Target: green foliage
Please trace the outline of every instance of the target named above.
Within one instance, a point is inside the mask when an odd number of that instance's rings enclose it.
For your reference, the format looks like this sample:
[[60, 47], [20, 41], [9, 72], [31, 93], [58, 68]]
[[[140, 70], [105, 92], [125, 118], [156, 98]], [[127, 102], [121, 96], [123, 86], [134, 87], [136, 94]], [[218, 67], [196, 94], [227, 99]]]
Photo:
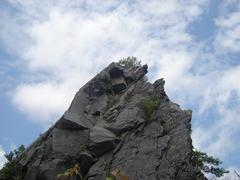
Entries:
[[225, 168], [218, 167], [222, 162], [217, 158], [211, 157], [213, 156], [208, 156], [206, 153], [195, 150], [193, 150], [192, 153], [192, 161], [194, 164], [195, 165], [199, 167], [202, 171], [206, 173], [210, 173], [216, 176], [216, 177], [220, 177], [224, 175], [225, 173], [229, 173], [230, 172], [224, 169]]
[[80, 147], [80, 151], [86, 151], [87, 149], [87, 145], [86, 144], [82, 144]]
[[80, 172], [80, 168], [79, 164], [77, 164], [71, 168], [68, 169], [63, 173], [57, 175], [57, 180], [67, 180], [71, 177], [77, 176], [78, 177], [82, 180], [83, 178]]
[[192, 127], [190, 123], [188, 126], [187, 124], [188, 131], [189, 129], [190, 134], [192, 134]]
[[3, 167], [0, 171], [0, 177], [5, 180], [21, 180], [22, 178], [22, 170], [20, 165], [16, 164], [15, 160], [25, 149], [24, 145], [22, 145], [15, 150], [10, 152], [10, 153], [5, 155], [5, 156], [8, 161], [8, 162], [5, 163]]
[[119, 61], [117, 64], [125, 68], [135, 68], [141, 66], [141, 61], [138, 61], [136, 57], [126, 57], [128, 58], [124, 58], [120, 60]]
[[111, 175], [109, 176], [108, 176], [104, 179], [107, 180], [116, 180], [117, 178], [115, 176]]
[[81, 145], [79, 150], [81, 151], [79, 152], [87, 151], [88, 147], [88, 145], [87, 144], [83, 144]]
[[152, 93], [149, 93], [149, 95], [148, 99], [141, 103], [140, 106], [144, 113], [145, 117], [147, 120], [151, 120], [153, 112], [157, 109], [160, 103], [160, 99], [159, 98], [156, 94]]

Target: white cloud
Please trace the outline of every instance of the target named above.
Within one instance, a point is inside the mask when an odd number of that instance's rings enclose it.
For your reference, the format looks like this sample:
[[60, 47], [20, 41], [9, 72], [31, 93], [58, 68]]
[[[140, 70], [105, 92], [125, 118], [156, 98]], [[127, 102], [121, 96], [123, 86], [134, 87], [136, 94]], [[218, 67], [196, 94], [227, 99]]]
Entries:
[[207, 109], [210, 107], [215, 107], [218, 114], [218, 119], [211, 119], [212, 126], [200, 126], [196, 128], [193, 132], [193, 137], [195, 146], [203, 149], [211, 154], [215, 155], [219, 157], [224, 158], [231, 152], [237, 152], [240, 148], [240, 144], [237, 139], [240, 138], [236, 135], [239, 133], [240, 122], [238, 118], [240, 106], [239, 100], [240, 96], [240, 86], [239, 79], [240, 71], [239, 67], [233, 67], [223, 71], [222, 73], [218, 73], [218, 77], [214, 77], [214, 83], [212, 83], [210, 79], [209, 83], [209, 87], [208, 91], [205, 95], [207, 100], [207, 104], [200, 105], [200, 109], [201, 113], [208, 113]]
[[1, 144], [0, 147], [0, 170], [7, 161], [4, 155], [5, 154], [4, 149], [3, 151]]
[[17, 146], [13, 143], [11, 144], [10, 145], [10, 150], [13, 151], [17, 149]]
[[[56, 120], [56, 117], [66, 109], [75, 92], [87, 80], [101, 69], [112, 61], [117, 60], [123, 57], [134, 55], [145, 61], [149, 61], [150, 66], [157, 65], [162, 67], [157, 74], [166, 76], [167, 81], [172, 85], [176, 79], [174, 76], [182, 77], [191, 67], [193, 59], [193, 54], [187, 51], [191, 47], [192, 38], [185, 30], [191, 22], [201, 14], [205, 1], [194, 1], [190, 3], [175, 0], [167, 1], [160, 1], [152, 0], [147, 2], [141, 1], [137, 1], [130, 3], [119, 1], [109, 1], [99, 4], [92, 1], [83, 2], [79, 1], [74, 1], [74, 5], [68, 1], [63, 0], [56, 4], [49, 1], [44, 1], [45, 7], [36, 2], [20, 1], [10, 1], [14, 7], [22, 7], [18, 18], [11, 23], [18, 27], [21, 16], [26, 22], [21, 27], [27, 37], [27, 42], [22, 46], [26, 47], [20, 52], [16, 51], [23, 61], [26, 75], [26, 82], [19, 83], [19, 85], [13, 93], [13, 101], [20, 111], [28, 115], [32, 120], [49, 122], [49, 120]], [[17, 27], [15, 31], [15, 36], [21, 36], [23, 31], [17, 32]], [[42, 12], [42, 17], [34, 16], [38, 12]]]
[[53, 121], [60, 117], [60, 113], [64, 112], [66, 108], [70, 103], [71, 98], [73, 97], [75, 88], [68, 88], [68, 86], [64, 84], [60, 85], [59, 84], [55, 84], [51, 83], [34, 83], [33, 85], [29, 84], [24, 84], [18, 87], [15, 92], [13, 102], [20, 111], [25, 113], [29, 116], [31, 116], [29, 118], [35, 121], [45, 121], [49, 122], [49, 120]]
[[159, 67], [157, 77], [163, 77], [165, 78], [167, 83], [171, 90], [171, 91], [175, 91], [177, 87], [174, 88], [175, 84], [180, 78], [185, 80], [187, 78], [183, 77], [188, 73], [189, 69], [193, 66], [193, 55], [185, 51], [172, 51], [168, 50], [170, 51], [163, 52], [159, 58], [158, 65]]
[[236, 167], [232, 166], [234, 167], [230, 167], [226, 170], [229, 170], [229, 173], [224, 174], [224, 176], [218, 179], [223, 180], [238, 180], [240, 178], [239, 174], [240, 176], [239, 172], [240, 174], [240, 168], [238, 167]]
[[[215, 45], [217, 50], [221, 52], [222, 50], [225, 52], [240, 52], [240, 6], [238, 1], [228, 1], [222, 5], [222, 9], [224, 9], [223, 14], [215, 20], [215, 23], [218, 28], [217, 37], [216, 35], [215, 41]], [[234, 11], [230, 11], [229, 9], [233, 9], [233, 5], [235, 6]]]

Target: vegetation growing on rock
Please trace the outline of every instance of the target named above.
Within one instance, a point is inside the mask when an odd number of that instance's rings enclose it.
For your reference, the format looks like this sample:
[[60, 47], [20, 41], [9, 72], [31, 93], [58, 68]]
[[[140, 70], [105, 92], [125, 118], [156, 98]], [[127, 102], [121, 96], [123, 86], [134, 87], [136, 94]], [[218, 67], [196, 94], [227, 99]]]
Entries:
[[[33, 180], [42, 179], [57, 179], [72, 179], [76, 178], [93, 179], [104, 179], [109, 180], [120, 179], [124, 180], [129, 179], [155, 180], [162, 179], [179, 179], [190, 180], [194, 179], [205, 180], [204, 176], [201, 172], [198, 163], [194, 165], [191, 161], [192, 143], [189, 131], [191, 120], [191, 113], [184, 111], [177, 105], [171, 102], [164, 90], [164, 79], [156, 80], [153, 84], [141, 82], [148, 71], [147, 65], [139, 66], [140, 63], [134, 58], [128, 58], [118, 62], [121, 64], [112, 63], [79, 90], [75, 96], [69, 108], [55, 124], [24, 152], [25, 153], [16, 159], [16, 163], [21, 163], [25, 173], [23, 179], [29, 179]], [[149, 162], [143, 166], [142, 162]], [[150, 121], [154, 118], [159, 120]], [[72, 167], [76, 163], [80, 164]], [[145, 92], [153, 92], [148, 94]], [[138, 113], [140, 109], [142, 113]], [[64, 171], [60, 172], [60, 168]]]
[[0, 179], [7, 180], [21, 180], [22, 178], [22, 171], [21, 166], [15, 163], [15, 160], [25, 149], [24, 145], [20, 145], [16, 150], [12, 151], [8, 154], [5, 155], [5, 156], [8, 161], [8, 162], [5, 163], [3, 167], [0, 171]]
[[112, 171], [109, 176], [106, 177], [105, 180], [116, 180], [120, 178], [120, 180], [127, 180], [127, 176], [124, 174], [126, 173], [124, 173], [118, 169], [116, 169]]
[[149, 96], [147, 100], [146, 98], [146, 100], [142, 102], [140, 106], [144, 113], [145, 117], [147, 120], [151, 120], [153, 112], [157, 109], [160, 103], [159, 97], [155, 94], [153, 93], [149, 93]]
[[64, 173], [58, 174], [57, 179], [58, 180], [67, 180], [71, 177], [79, 177], [80, 179], [81, 180], [83, 179], [81, 174], [80, 171], [80, 166], [81, 165], [77, 164], [71, 168], [67, 169]]
[[124, 58], [120, 60], [119, 60], [117, 64], [123, 67], [124, 68], [135, 68], [141, 66], [141, 61], [138, 61], [136, 57], [126, 57], [128, 58]]
[[203, 172], [208, 173], [210, 173], [217, 177], [222, 177], [225, 173], [229, 173], [229, 171], [228, 171], [223, 168], [219, 167], [219, 166], [222, 162], [217, 158], [210, 156], [205, 153], [194, 149], [192, 153], [192, 160], [194, 164], [195, 165], [200, 168]]

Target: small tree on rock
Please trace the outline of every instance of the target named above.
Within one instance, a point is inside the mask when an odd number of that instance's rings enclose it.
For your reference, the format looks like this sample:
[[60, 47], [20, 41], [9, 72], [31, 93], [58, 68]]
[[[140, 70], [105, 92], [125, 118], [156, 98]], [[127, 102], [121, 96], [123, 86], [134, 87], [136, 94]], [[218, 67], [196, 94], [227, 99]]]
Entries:
[[222, 163], [218, 158], [215, 158], [206, 154], [206, 153], [199, 151], [195, 149], [192, 152], [192, 161], [194, 164], [194, 165], [199, 167], [203, 172], [212, 174], [217, 177], [222, 177], [225, 173], [229, 173], [229, 171], [228, 171], [223, 168], [218, 166]]
[[16, 164], [15, 160], [25, 149], [24, 145], [20, 145], [18, 149], [15, 150], [10, 152], [10, 153], [5, 155], [5, 156], [8, 161], [8, 162], [5, 163], [3, 167], [0, 171], [0, 179], [7, 180], [21, 180], [22, 178], [22, 171], [21, 167], [17, 164]]
[[117, 64], [125, 68], [135, 68], [141, 66], [141, 61], [138, 61], [136, 57], [126, 57], [128, 58], [124, 58], [118, 61]]

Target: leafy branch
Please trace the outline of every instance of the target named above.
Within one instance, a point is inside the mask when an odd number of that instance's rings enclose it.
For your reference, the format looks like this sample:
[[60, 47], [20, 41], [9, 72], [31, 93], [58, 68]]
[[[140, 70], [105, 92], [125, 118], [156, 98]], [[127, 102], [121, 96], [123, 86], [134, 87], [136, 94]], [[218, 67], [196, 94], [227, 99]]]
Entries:
[[70, 178], [75, 176], [80, 178], [80, 180], [84, 179], [83, 178], [80, 172], [80, 168], [79, 164], [77, 164], [71, 168], [68, 169], [63, 173], [57, 175], [57, 180], [66, 180], [70, 179]]
[[217, 177], [222, 177], [225, 173], [229, 173], [229, 171], [224, 169], [224, 168], [218, 166], [223, 163], [217, 158], [215, 158], [206, 154], [206, 153], [199, 151], [195, 149], [192, 152], [192, 161], [194, 164], [194, 165], [199, 167], [203, 172], [212, 174]]
[[22, 170], [21, 166], [16, 163], [15, 161], [16, 159], [25, 149], [24, 145], [22, 145], [18, 147], [19, 148], [15, 150], [10, 152], [9, 154], [5, 154], [5, 156], [8, 161], [8, 162], [5, 163], [3, 167], [0, 171], [0, 179], [13, 180], [21, 180], [22, 178]]
[[159, 98], [156, 94], [152, 93], [149, 93], [149, 95], [148, 99], [147, 99], [140, 104], [140, 106], [144, 113], [146, 119], [150, 121], [152, 117], [153, 111], [154, 113], [155, 109], [156, 111], [160, 103], [160, 99]]
[[141, 66], [141, 61], [138, 61], [136, 57], [126, 57], [128, 58], [124, 58], [118, 61], [117, 64], [125, 68], [136, 68], [140, 66]]

